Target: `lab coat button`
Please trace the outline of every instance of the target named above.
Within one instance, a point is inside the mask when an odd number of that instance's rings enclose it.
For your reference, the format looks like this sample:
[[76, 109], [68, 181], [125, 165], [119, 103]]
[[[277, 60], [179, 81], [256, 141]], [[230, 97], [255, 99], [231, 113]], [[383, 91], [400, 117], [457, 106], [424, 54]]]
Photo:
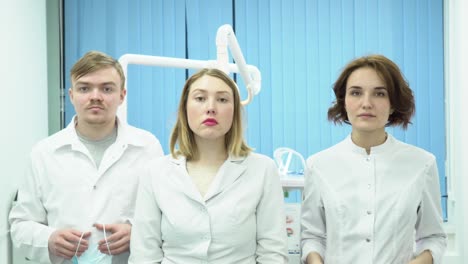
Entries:
[[370, 161], [372, 159], [370, 157], [366, 157], [366, 161]]
[[97, 186], [95, 185], [93, 185], [93, 189], [96, 190], [97, 188]]
[[367, 213], [369, 215], [373, 214], [372, 213], [372, 211], [368, 210]]
[[370, 242], [372, 240], [370, 238], [366, 238], [366, 242]]

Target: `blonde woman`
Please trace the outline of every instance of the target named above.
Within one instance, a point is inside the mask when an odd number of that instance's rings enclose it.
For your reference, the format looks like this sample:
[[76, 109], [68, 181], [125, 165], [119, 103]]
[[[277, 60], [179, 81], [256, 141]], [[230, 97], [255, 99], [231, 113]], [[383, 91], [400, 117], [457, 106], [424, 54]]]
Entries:
[[235, 84], [225, 73], [216, 69], [203, 69], [189, 78], [184, 87], [180, 101], [177, 120], [171, 136], [170, 146], [171, 155], [155, 160], [152, 164], [148, 174], [143, 177], [140, 187], [137, 202], [135, 220], [132, 231], [130, 263], [259, 263], [287, 263], [287, 247], [282, 190], [274, 161], [266, 156], [253, 153], [244, 141], [239, 93]]

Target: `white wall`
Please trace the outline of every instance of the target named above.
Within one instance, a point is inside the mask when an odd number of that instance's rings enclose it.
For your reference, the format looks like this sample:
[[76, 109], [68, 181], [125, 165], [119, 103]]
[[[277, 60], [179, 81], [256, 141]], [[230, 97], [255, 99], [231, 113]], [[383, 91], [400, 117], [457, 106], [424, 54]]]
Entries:
[[446, 24], [445, 29], [446, 38], [445, 47], [446, 51], [445, 53], [446, 61], [445, 65], [447, 118], [448, 123], [447, 130], [447, 141], [448, 145], [447, 154], [447, 162], [449, 186], [449, 224], [452, 234], [445, 264], [458, 263], [456, 264], [468, 263], [468, 223], [468, 119], [468, 37], [466, 33], [466, 26], [468, 23], [468, 2], [464, 0], [445, 0], [445, 7], [446, 12], [445, 17]]
[[10, 242], [6, 234], [7, 228], [7, 217], [12, 197], [16, 191], [16, 187], [23, 174], [24, 162], [33, 144], [41, 138], [47, 136], [48, 130], [47, 103], [46, 13], [46, 0], [0, 0], [0, 127], [0, 162], [1, 166], [0, 179], [0, 263], [4, 264], [11, 263], [11, 259], [9, 247]]

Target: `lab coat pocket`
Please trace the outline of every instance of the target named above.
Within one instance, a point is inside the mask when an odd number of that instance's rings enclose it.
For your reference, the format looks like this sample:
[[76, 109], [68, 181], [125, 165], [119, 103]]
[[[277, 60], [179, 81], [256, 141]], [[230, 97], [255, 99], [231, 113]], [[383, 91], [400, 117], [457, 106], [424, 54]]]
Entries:
[[255, 208], [253, 208], [247, 204], [237, 204], [237, 206], [236, 204], [231, 212], [230, 211], [229, 219], [232, 225], [236, 226], [243, 225], [251, 221], [255, 221], [255, 214], [256, 216]]
[[76, 213], [87, 215], [91, 214], [89, 205], [91, 201], [89, 198], [90, 192], [83, 185], [71, 184], [63, 184], [58, 188], [51, 188], [48, 192], [44, 194], [43, 201], [44, 208], [46, 208], [49, 219], [61, 219], [62, 222], [67, 223], [75, 223], [79, 222], [76, 217]]
[[340, 263], [339, 260], [343, 253], [343, 232], [346, 232], [345, 223], [345, 219], [350, 216], [346, 216], [346, 208], [344, 204], [338, 199], [324, 199], [324, 208], [326, 216], [327, 236], [326, 242], [327, 254], [327, 258], [329, 258], [334, 262], [325, 262], [328, 263]]
[[135, 207], [138, 184], [138, 181], [133, 177], [137, 176], [129, 174], [128, 177], [121, 179], [121, 181], [116, 181], [112, 193], [112, 197], [111, 202], [113, 205], [113, 209], [119, 216], [124, 221], [133, 216]]
[[413, 236], [417, 219], [417, 214], [421, 199], [421, 191], [420, 182], [416, 181], [410, 185], [406, 188], [400, 191], [395, 200], [392, 210], [393, 223], [392, 229], [396, 239], [406, 239], [402, 241], [405, 241], [409, 238], [413, 238]]
[[398, 205], [393, 208], [392, 213], [392, 237], [391, 241], [392, 245], [392, 251], [391, 255], [395, 259], [390, 263], [409, 263], [412, 257], [413, 253], [414, 230], [415, 222], [415, 216], [414, 218], [408, 214], [417, 214], [405, 206]]
[[324, 262], [326, 264], [341, 264], [346, 263], [346, 260], [345, 262], [342, 256], [326, 256]]
[[243, 225], [251, 220], [255, 221], [256, 215], [256, 211], [260, 198], [260, 194], [256, 192], [257, 188], [247, 188], [245, 184], [241, 186], [239, 181], [236, 185], [233, 184], [230, 189], [225, 191], [219, 198], [223, 200], [222, 206], [225, 208], [232, 208], [229, 213], [228, 219], [231, 224], [235, 226]]
[[222, 232], [225, 237], [230, 237], [231, 243], [241, 245], [242, 243], [246, 243], [246, 241], [255, 241], [255, 238], [257, 230], [257, 225], [255, 209], [244, 205], [238, 205], [234, 206], [233, 210], [229, 213], [227, 225], [225, 225]]

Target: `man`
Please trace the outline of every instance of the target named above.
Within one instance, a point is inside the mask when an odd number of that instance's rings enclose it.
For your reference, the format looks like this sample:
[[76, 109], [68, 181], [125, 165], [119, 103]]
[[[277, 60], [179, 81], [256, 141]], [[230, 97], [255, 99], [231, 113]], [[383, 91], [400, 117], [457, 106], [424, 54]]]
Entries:
[[96, 263], [127, 263], [132, 220], [139, 176], [150, 159], [164, 154], [159, 141], [150, 133], [121, 122], [116, 116], [117, 109], [126, 96], [125, 77], [118, 61], [101, 52], [91, 51], [84, 55], [71, 69], [71, 78], [72, 86], [69, 90], [70, 98], [77, 114], [65, 129], [39, 142], [32, 150], [24, 185], [20, 187], [16, 203], [10, 213], [11, 233], [13, 244], [23, 250], [29, 259], [45, 263]]

